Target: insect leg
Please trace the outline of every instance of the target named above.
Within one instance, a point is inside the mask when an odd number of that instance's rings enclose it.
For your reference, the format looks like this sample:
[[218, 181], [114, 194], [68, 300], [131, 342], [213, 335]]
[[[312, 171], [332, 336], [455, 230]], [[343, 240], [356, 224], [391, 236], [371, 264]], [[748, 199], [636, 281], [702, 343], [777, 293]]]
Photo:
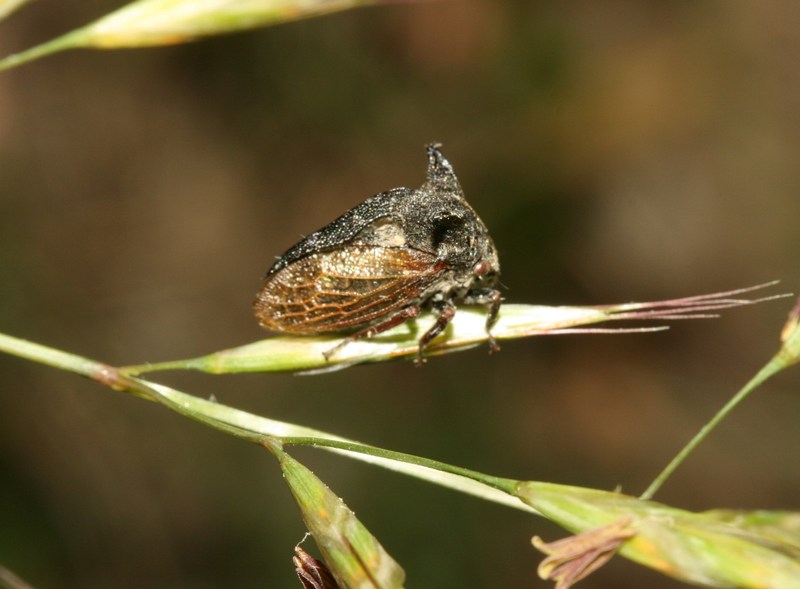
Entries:
[[417, 356], [414, 362], [418, 366], [424, 364], [426, 361], [423, 355], [424, 350], [431, 341], [443, 331], [453, 318], [455, 314], [456, 308], [452, 302], [448, 300], [434, 302], [434, 310], [438, 312], [436, 320], [432, 327], [419, 339]]
[[488, 340], [490, 352], [496, 352], [500, 350], [500, 347], [491, 333], [491, 329], [496, 322], [502, 299], [500, 291], [493, 289], [485, 288], [487, 289], [477, 289], [469, 293], [464, 300], [465, 304], [479, 304], [484, 305], [487, 309], [486, 331], [488, 336]]
[[390, 316], [384, 321], [353, 333], [344, 340], [332, 348], [322, 353], [326, 360], [329, 360], [332, 356], [349, 343], [357, 340], [370, 338], [403, 323], [408, 320], [417, 317], [420, 312], [420, 307], [416, 305], [411, 305], [401, 309], [394, 314]]

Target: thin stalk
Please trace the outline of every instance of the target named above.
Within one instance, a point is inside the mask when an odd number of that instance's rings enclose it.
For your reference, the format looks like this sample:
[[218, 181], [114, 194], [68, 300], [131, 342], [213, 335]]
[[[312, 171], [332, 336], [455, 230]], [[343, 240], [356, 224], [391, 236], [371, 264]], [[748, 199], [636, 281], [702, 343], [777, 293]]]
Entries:
[[332, 439], [309, 437], [279, 437], [281, 443], [285, 445], [301, 445], [328, 448], [334, 448], [351, 452], [368, 455], [427, 468], [467, 478], [512, 495], [515, 494], [519, 481], [489, 475], [435, 460], [400, 452], [393, 451], [358, 443], [346, 442]]
[[715, 414], [657, 476], [645, 491], [639, 497], [644, 500], [650, 500], [671, 475], [694, 450], [714, 429], [720, 423], [756, 388], [783, 368], [775, 362], [772, 361], [766, 365]]
[[0, 333], [0, 351], [19, 357], [89, 377], [102, 365], [95, 361], [22, 339]]
[[115, 390], [132, 394], [148, 400], [155, 401], [159, 399], [159, 395], [142, 380], [130, 378], [123, 374], [115, 367], [97, 361], [32, 342], [0, 333], [0, 351], [22, 358], [87, 377]]
[[83, 46], [85, 32], [80, 29], [67, 34], [19, 53], [10, 55], [0, 60], [0, 71], [7, 70], [54, 53]]

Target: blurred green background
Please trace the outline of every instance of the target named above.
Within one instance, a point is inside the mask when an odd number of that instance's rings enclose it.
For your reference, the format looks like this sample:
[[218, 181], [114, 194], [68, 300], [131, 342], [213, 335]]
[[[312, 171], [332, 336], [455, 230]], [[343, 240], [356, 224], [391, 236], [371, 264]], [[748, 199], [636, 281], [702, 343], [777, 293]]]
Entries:
[[[0, 75], [0, 331], [120, 365], [194, 356], [263, 338], [249, 308], [263, 273], [283, 250], [374, 192], [422, 183], [425, 169], [424, 143], [441, 140], [470, 201], [490, 228], [500, 252], [507, 301], [544, 304], [594, 304], [670, 298], [783, 279], [782, 291], [799, 291], [800, 211], [800, 4], [789, 0], [681, 2], [546, 2], [468, 0], [411, 3], [366, 9], [169, 48], [106, 52], [70, 51]], [[260, 414], [495, 474], [639, 493], [686, 441], [775, 351], [790, 301], [726, 311], [720, 320], [679, 323], [663, 334], [532, 338], [508, 343], [491, 357], [484, 348], [435, 359], [419, 370], [407, 363], [366, 366], [324, 376], [164, 374], [158, 380]], [[0, 561], [38, 588], [298, 587], [289, 559], [304, 530], [273, 459], [259, 450], [146, 403], [17, 358], [0, 356]], [[408, 587], [447, 588], [550, 587], [534, 575], [540, 557], [528, 543], [535, 533], [551, 541], [564, 533], [546, 521], [320, 452], [293, 452], [334, 488], [409, 573]], [[685, 508], [798, 508], [798, 371], [779, 376], [729, 419], [662, 490], [657, 499]], [[57, 2], [41, 0], [0, 25], [0, 53], [8, 55], [86, 23], [120, 5], [111, 1]], [[677, 587], [678, 583], [619, 559], [584, 583], [588, 587]]]

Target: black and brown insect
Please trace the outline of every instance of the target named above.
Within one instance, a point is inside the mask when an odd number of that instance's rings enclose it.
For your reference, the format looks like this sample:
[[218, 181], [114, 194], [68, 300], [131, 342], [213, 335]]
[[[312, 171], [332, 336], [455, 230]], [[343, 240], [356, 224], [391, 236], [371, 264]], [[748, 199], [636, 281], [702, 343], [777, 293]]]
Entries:
[[345, 341], [324, 354], [327, 359], [349, 341], [371, 337], [418, 316], [422, 309], [430, 309], [438, 316], [434, 325], [419, 338], [416, 364], [424, 363], [423, 351], [454, 317], [457, 304], [480, 304], [488, 308], [486, 327], [491, 350], [499, 349], [491, 334], [501, 302], [500, 292], [495, 288], [499, 278], [499, 264], [496, 249], [485, 225], [466, 201], [451, 165], [442, 154], [439, 143], [427, 146], [428, 163], [427, 179], [419, 189], [397, 188], [370, 197], [321, 229], [306, 237], [282, 255], [267, 273], [254, 304], [254, 312], [261, 325], [273, 331], [301, 335], [342, 332], [350, 334]]

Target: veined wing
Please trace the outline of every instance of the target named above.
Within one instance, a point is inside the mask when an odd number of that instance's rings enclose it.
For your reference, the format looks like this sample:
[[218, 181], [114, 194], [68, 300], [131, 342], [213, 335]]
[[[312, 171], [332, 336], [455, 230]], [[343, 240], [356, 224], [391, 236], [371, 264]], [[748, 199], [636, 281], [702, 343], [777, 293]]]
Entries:
[[304, 334], [357, 329], [385, 316], [417, 299], [449, 266], [433, 254], [406, 247], [386, 247], [370, 245], [349, 245], [325, 252], [310, 254], [286, 266], [265, 280], [254, 304], [256, 317], [263, 326], [273, 331]]

